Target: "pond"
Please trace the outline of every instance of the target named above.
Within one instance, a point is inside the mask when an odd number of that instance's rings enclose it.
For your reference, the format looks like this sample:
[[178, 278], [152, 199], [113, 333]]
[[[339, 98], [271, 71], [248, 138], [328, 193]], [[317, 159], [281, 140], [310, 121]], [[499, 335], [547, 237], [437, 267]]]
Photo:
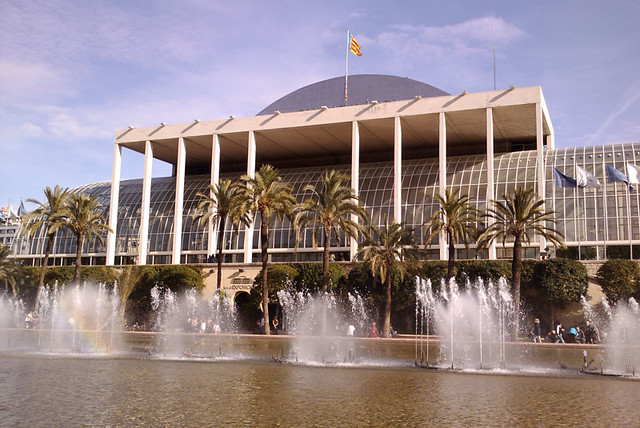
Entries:
[[[637, 399], [640, 394], [639, 379], [585, 375], [572, 368], [552, 369], [463, 371], [433, 370], [415, 367], [411, 360], [415, 345], [409, 340], [358, 339], [356, 349], [372, 351], [375, 357], [353, 363], [332, 362], [314, 363], [276, 362], [271, 355], [283, 349], [293, 339], [281, 337], [207, 337], [209, 350], [217, 350], [218, 354], [167, 355], [143, 351], [150, 335], [132, 334], [126, 337], [132, 352], [108, 354], [87, 354], [8, 351], [0, 352], [0, 425], [13, 426], [357, 426], [616, 426], [637, 425], [640, 415]], [[537, 360], [564, 360], [571, 364], [580, 360], [581, 349], [540, 345], [527, 353]], [[202, 335], [187, 335], [196, 343], [203, 343]]]

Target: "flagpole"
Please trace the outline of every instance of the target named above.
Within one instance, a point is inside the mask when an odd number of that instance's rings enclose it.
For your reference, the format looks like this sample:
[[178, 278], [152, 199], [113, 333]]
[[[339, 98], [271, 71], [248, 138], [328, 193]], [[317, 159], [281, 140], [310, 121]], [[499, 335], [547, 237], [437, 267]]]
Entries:
[[576, 229], [576, 233], [578, 240], [578, 260], [581, 260], [581, 238], [580, 217], [580, 199], [578, 191], [579, 187], [579, 181], [580, 180], [576, 179], [575, 193], [576, 201], [577, 206], [575, 211], [576, 215], [576, 222], [577, 226]]
[[[555, 172], [555, 158], [552, 164], [552, 174], [554, 178], [553, 180], [552, 195], [552, 210], [554, 214], [554, 221], [556, 217], [557, 219], [556, 204], [556, 176], [554, 170]], [[554, 257], [556, 253], [555, 249], [555, 245], [554, 247]], [[566, 227], [566, 222], [565, 225]]]
[[629, 237], [630, 253], [630, 260], [633, 260], [633, 256], [632, 235], [632, 229], [630, 198], [630, 191], [629, 187], [630, 187], [629, 183], [625, 183], [627, 188], [626, 189], [627, 201], [628, 233]]
[[[587, 235], [587, 225], [586, 204], [587, 203], [586, 196], [586, 187], [582, 194], [582, 199], [583, 205], [582, 209], [583, 219], [583, 235], [586, 241], [588, 242]], [[588, 243], [584, 245], [588, 248]], [[587, 257], [587, 253], [586, 252], [585, 257]]]
[[348, 98], [348, 59], [349, 55], [350, 39], [350, 33], [348, 28], [347, 30], [346, 52], [345, 61], [345, 78], [344, 95], [345, 105]]
[[605, 172], [605, 177], [603, 188], [603, 201], [604, 223], [604, 260], [607, 260], [607, 251], [608, 229], [608, 219], [607, 196], [607, 190], [608, 178], [606, 174], [606, 169]]

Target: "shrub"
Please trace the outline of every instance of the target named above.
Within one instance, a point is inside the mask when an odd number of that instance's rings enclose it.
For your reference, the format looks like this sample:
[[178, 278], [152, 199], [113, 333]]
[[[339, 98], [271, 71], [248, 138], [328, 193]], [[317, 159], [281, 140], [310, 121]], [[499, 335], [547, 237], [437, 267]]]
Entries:
[[[322, 287], [322, 281], [323, 277], [322, 272], [322, 263], [298, 263], [293, 265], [298, 272], [296, 277], [294, 286], [299, 290], [308, 290], [312, 292], [320, 290]], [[329, 263], [329, 280], [328, 289], [331, 290], [336, 289], [344, 276], [345, 278], [345, 270], [339, 263]]]
[[[277, 301], [277, 292], [287, 288], [293, 286], [294, 281], [298, 274], [298, 270], [290, 265], [280, 264], [267, 266], [267, 278], [269, 293], [269, 297], [270, 301]], [[254, 279], [254, 286], [255, 292], [261, 299], [262, 293], [262, 271], [261, 269]], [[262, 303], [260, 299], [258, 303]]]
[[33, 307], [35, 304], [35, 299], [37, 294], [38, 282], [40, 271], [40, 267], [34, 266], [20, 266], [16, 278], [16, 283], [18, 298], [22, 299], [27, 307]]
[[152, 288], [157, 285], [167, 288], [176, 293], [181, 293], [193, 288], [200, 294], [204, 287], [204, 282], [199, 269], [195, 267], [186, 265], [168, 265], [166, 266], [149, 266], [139, 267], [144, 271], [142, 277], [129, 296], [127, 307], [131, 320], [142, 324], [147, 324], [151, 308], [151, 297], [150, 293]]
[[608, 300], [613, 302], [622, 299], [626, 300], [631, 297], [640, 298], [640, 266], [635, 260], [613, 259], [605, 262], [599, 269], [597, 273], [598, 280]]
[[413, 277], [418, 276], [425, 279], [430, 278], [433, 285], [439, 287], [441, 279], [446, 279], [448, 266], [447, 261], [420, 261], [418, 262], [410, 263], [408, 266], [408, 273]]
[[351, 269], [347, 276], [345, 291], [359, 294], [362, 296], [368, 296], [372, 294], [381, 294], [383, 287], [379, 279], [374, 276], [371, 270], [371, 264], [367, 262], [365, 263], [359, 263]]
[[53, 286], [57, 281], [59, 285], [67, 284], [71, 282], [73, 278], [74, 274], [74, 266], [57, 266], [53, 267], [48, 267], [46, 270], [43, 284]]
[[195, 288], [197, 292], [201, 293], [204, 287], [204, 282], [199, 268], [187, 265], [169, 265], [167, 266], [159, 266], [155, 268], [157, 273], [157, 279], [158, 283], [170, 289], [174, 292], [180, 292], [191, 288]]
[[81, 281], [88, 281], [96, 283], [102, 283], [110, 285], [113, 285], [117, 279], [118, 273], [114, 267], [102, 266], [82, 266], [81, 269]]
[[485, 281], [491, 280], [495, 283], [502, 277], [509, 279], [511, 278], [511, 265], [509, 261], [503, 260], [465, 260], [456, 262], [457, 266], [457, 270], [456, 281], [460, 284], [464, 284], [467, 278], [472, 282], [479, 278]]

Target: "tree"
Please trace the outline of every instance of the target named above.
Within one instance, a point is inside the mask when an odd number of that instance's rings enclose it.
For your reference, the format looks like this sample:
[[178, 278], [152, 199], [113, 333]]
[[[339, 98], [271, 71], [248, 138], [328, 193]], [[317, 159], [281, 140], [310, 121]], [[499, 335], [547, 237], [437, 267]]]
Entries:
[[201, 199], [196, 208], [195, 219], [199, 219], [201, 224], [211, 221], [216, 226], [218, 231], [217, 254], [217, 289], [221, 289], [224, 240], [224, 233], [227, 222], [230, 221], [236, 229], [240, 223], [247, 225], [249, 224], [249, 218], [246, 212], [240, 211], [240, 197], [242, 190], [238, 183], [228, 179], [224, 179], [214, 185], [209, 185], [209, 194], [206, 194], [198, 192], [196, 196], [200, 197]]
[[91, 196], [81, 193], [73, 193], [67, 202], [66, 225], [76, 238], [76, 259], [74, 276], [72, 281], [77, 284], [80, 281], [81, 257], [82, 246], [85, 238], [90, 239], [94, 234], [102, 245], [104, 243], [104, 239], [100, 233], [110, 231], [103, 216], [98, 211], [101, 206], [97, 200], [96, 196]]
[[518, 187], [510, 194], [502, 194], [503, 201], [492, 201], [493, 208], [489, 209], [486, 216], [494, 221], [478, 238], [479, 245], [484, 246], [498, 239], [502, 240], [503, 246], [509, 237], [513, 238], [512, 279], [512, 292], [514, 300], [514, 309], [516, 314], [514, 326], [514, 338], [518, 336], [519, 323], [522, 264], [522, 243], [530, 243], [533, 235], [537, 234], [556, 246], [564, 247], [563, 235], [554, 228], [555, 220], [553, 211], [544, 211], [544, 200], [534, 194], [533, 188]]
[[626, 300], [631, 297], [640, 298], [640, 264], [633, 260], [617, 259], [613, 259], [607, 261], [600, 266], [597, 273], [597, 277], [604, 293], [610, 302], [615, 302], [619, 300]]
[[369, 262], [374, 276], [379, 277], [385, 288], [385, 300], [383, 314], [383, 324], [382, 328], [383, 338], [390, 332], [392, 272], [396, 272], [402, 280], [406, 269], [403, 263], [399, 263], [410, 254], [406, 250], [414, 247], [412, 230], [394, 220], [390, 224], [385, 215], [384, 226], [370, 225], [371, 230], [363, 248], [357, 253], [363, 260]]
[[4, 283], [6, 290], [11, 287], [13, 296], [17, 297], [16, 278], [17, 272], [16, 265], [11, 261], [7, 258], [10, 254], [10, 250], [8, 246], [0, 244], [0, 283]]
[[330, 245], [332, 237], [340, 238], [340, 232], [344, 233], [346, 238], [358, 238], [360, 232], [364, 232], [364, 226], [354, 219], [368, 220], [368, 216], [366, 211], [358, 204], [356, 195], [352, 188], [347, 185], [349, 178], [344, 174], [332, 170], [324, 173], [321, 181], [315, 186], [309, 184], [304, 187], [302, 191], [311, 192], [311, 197], [304, 200], [296, 211], [295, 222], [296, 238], [299, 239], [299, 235], [307, 226], [311, 225], [313, 229], [312, 238], [313, 246], [318, 247], [318, 235], [322, 236], [323, 253], [322, 266], [322, 292], [328, 291], [329, 277]]
[[241, 212], [247, 213], [251, 218], [255, 218], [256, 214], [260, 214], [260, 230], [262, 265], [262, 294], [264, 325], [264, 334], [269, 335], [268, 291], [267, 272], [269, 237], [269, 231], [270, 225], [274, 218], [283, 219], [285, 215], [291, 216], [295, 203], [295, 199], [291, 194], [292, 186], [284, 182], [276, 169], [269, 165], [263, 165], [255, 174], [255, 178], [245, 174], [241, 178], [242, 185], [240, 195], [241, 202], [240, 207]]
[[30, 198], [25, 201], [29, 203], [34, 203], [38, 206], [33, 210], [22, 216], [21, 220], [23, 225], [22, 232], [28, 234], [33, 237], [38, 230], [42, 227], [46, 229], [47, 242], [42, 267], [39, 274], [38, 285], [38, 289], [35, 306], [37, 311], [39, 298], [40, 289], [44, 284], [44, 278], [54, 240], [55, 233], [65, 225], [65, 220], [67, 211], [66, 204], [70, 194], [67, 188], [62, 188], [57, 185], [52, 189], [47, 186], [44, 190], [45, 199], [41, 202]]
[[455, 276], [455, 244], [463, 243], [468, 250], [469, 242], [477, 232], [476, 223], [478, 222], [477, 211], [470, 205], [468, 196], [459, 194], [459, 189], [446, 188], [444, 196], [438, 195], [434, 198], [438, 204], [438, 208], [432, 215], [426, 224], [427, 228], [427, 237], [425, 243], [425, 247], [432, 238], [441, 233], [445, 233], [448, 245], [448, 261], [447, 278], [449, 279]]
[[540, 291], [546, 302], [555, 305], [565, 305], [572, 302], [580, 302], [582, 296], [586, 295], [588, 286], [587, 279], [587, 269], [583, 264], [575, 260], [567, 259], [559, 259], [555, 258], [538, 262], [534, 267], [534, 283]]

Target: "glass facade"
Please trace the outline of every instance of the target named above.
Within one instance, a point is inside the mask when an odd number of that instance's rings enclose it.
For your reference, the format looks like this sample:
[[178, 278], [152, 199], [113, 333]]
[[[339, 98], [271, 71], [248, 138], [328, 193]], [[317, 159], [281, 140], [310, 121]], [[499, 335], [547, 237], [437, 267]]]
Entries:
[[[601, 250], [608, 246], [640, 245], [640, 199], [637, 189], [629, 192], [626, 185], [620, 182], [608, 183], [605, 177], [605, 165], [610, 165], [622, 172], [626, 172], [626, 163], [640, 165], [640, 143], [623, 144], [544, 150], [545, 192], [546, 208], [556, 212], [557, 229], [563, 233], [569, 247], [589, 246], [597, 248], [597, 257], [602, 258]], [[416, 244], [424, 246], [424, 224], [436, 207], [434, 196], [438, 191], [438, 158], [402, 161], [402, 220], [414, 229]], [[173, 225], [175, 197], [175, 176], [152, 179], [149, 224], [148, 263], [170, 263], [174, 236]], [[142, 195], [142, 179], [121, 181], [120, 187], [116, 241], [116, 264], [129, 263], [138, 256]], [[380, 225], [385, 217], [393, 218], [393, 190], [394, 162], [379, 162], [360, 165], [359, 182], [361, 204], [369, 211], [372, 223]], [[210, 177], [206, 175], [192, 175], [185, 178], [183, 221], [181, 239], [182, 263], [206, 261], [209, 237], [206, 225], [193, 220], [199, 192], [206, 192]], [[487, 158], [484, 154], [447, 158], [447, 184], [469, 196], [471, 204], [481, 212], [487, 209]], [[497, 154], [494, 159], [496, 199], [510, 192], [517, 186], [537, 187], [537, 158], [535, 150]], [[312, 247], [311, 229], [305, 230], [294, 255], [294, 238], [288, 219], [275, 222], [270, 231], [271, 261], [319, 260], [319, 250]], [[317, 183], [326, 169], [335, 169], [350, 176], [350, 165], [279, 170], [284, 180], [292, 184], [295, 198], [301, 202], [305, 196], [302, 190], [305, 185]], [[576, 166], [580, 166], [597, 177], [603, 185], [599, 188], [572, 189], [555, 187], [553, 181], [553, 167], [569, 177], [576, 177]], [[46, 240], [44, 230], [39, 230], [34, 237], [18, 236], [13, 242], [12, 250], [17, 257], [31, 260], [43, 256]], [[226, 261], [242, 261], [245, 229], [237, 233], [228, 225], [224, 234]], [[62, 261], [66, 257], [73, 257], [75, 250], [75, 238], [65, 230], [56, 234], [52, 255]], [[83, 192], [98, 196], [104, 210], [103, 215], [108, 218], [110, 194], [110, 182], [99, 182], [75, 188], [73, 192]], [[104, 263], [106, 250], [97, 238], [84, 243], [83, 251], [92, 263]], [[349, 252], [349, 242], [342, 236], [330, 243], [333, 252]], [[253, 251], [255, 260], [259, 251], [260, 218], [253, 227]], [[487, 257], [482, 253], [477, 256], [472, 244], [472, 250], [459, 249], [459, 258]], [[432, 257], [438, 257], [438, 237], [429, 243]], [[510, 249], [499, 244], [498, 257], [510, 257]], [[525, 254], [530, 257], [538, 256], [536, 243]], [[220, 178], [236, 178], [240, 175], [222, 174]]]

